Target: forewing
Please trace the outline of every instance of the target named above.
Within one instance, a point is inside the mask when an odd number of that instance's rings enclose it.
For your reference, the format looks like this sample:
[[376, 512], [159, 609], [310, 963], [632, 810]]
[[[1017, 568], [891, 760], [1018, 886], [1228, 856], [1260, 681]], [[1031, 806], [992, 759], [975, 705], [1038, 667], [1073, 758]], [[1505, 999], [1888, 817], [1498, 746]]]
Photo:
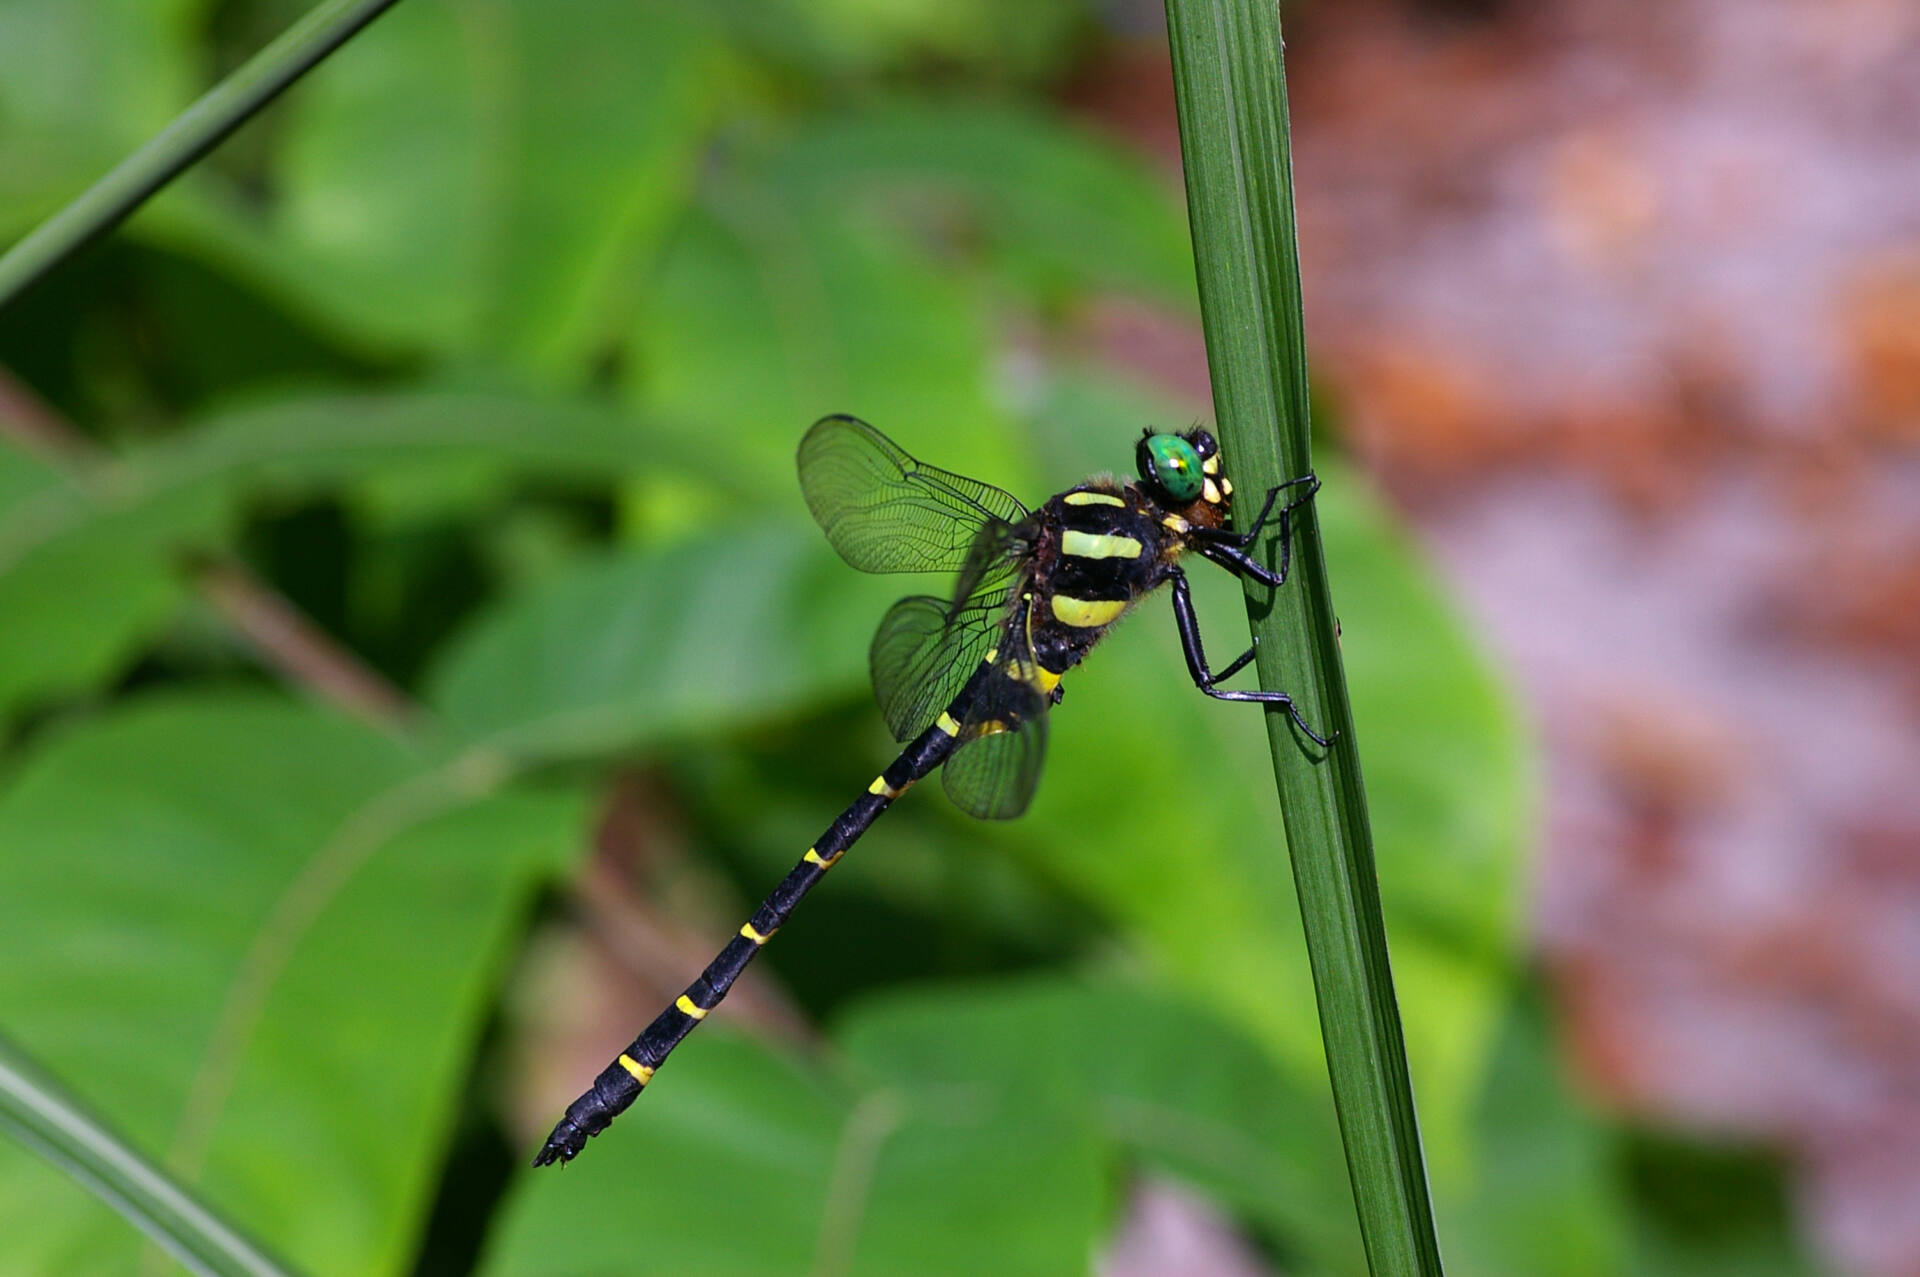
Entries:
[[808, 507], [836, 550], [853, 567], [868, 572], [955, 572], [964, 568], [984, 528], [995, 528], [1007, 554], [1014, 553], [1010, 531], [1030, 514], [1017, 499], [997, 487], [920, 463], [870, 425], [848, 416], [829, 416], [815, 423], [801, 441], [798, 456], [799, 479]]
[[961, 745], [943, 766], [942, 781], [951, 800], [964, 812], [982, 819], [1011, 819], [1025, 812], [1034, 795], [1044, 759], [1047, 731], [1047, 702], [1033, 687], [1006, 677], [998, 677], [989, 683], [961, 731]]
[[955, 697], [992, 646], [1004, 623], [1007, 590], [1003, 586], [995, 596], [977, 596], [957, 606], [930, 596], [909, 596], [894, 604], [883, 619], [870, 648], [870, 672], [881, 712], [896, 740], [905, 741], [924, 731]]

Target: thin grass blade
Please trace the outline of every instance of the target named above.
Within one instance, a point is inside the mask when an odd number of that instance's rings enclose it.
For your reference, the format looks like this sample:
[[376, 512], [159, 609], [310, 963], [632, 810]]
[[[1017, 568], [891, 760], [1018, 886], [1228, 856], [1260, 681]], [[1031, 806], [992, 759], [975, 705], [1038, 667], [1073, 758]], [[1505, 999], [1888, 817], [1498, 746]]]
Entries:
[[0, 1129], [66, 1172], [138, 1228], [185, 1268], [204, 1277], [292, 1277], [293, 1271], [271, 1258], [85, 1110], [5, 1039], [0, 1037]]
[[213, 148], [281, 92], [398, 0], [327, 0], [186, 109], [162, 131], [0, 256], [0, 309], [74, 253], [111, 228]]
[[[1338, 739], [1321, 751], [1278, 710], [1266, 714], [1272, 754], [1313, 973], [1332, 1086], [1370, 1269], [1378, 1277], [1438, 1277], [1442, 1269], [1388, 956], [1356, 738], [1341, 663], [1337, 627], [1316, 519], [1310, 505], [1295, 513], [1292, 577], [1278, 592], [1252, 587], [1247, 597], [1262, 688], [1291, 692], [1307, 722]], [[1270, 0], [1168, 0], [1167, 9], [1191, 224], [1218, 431], [1233, 474], [1247, 498], [1311, 469], [1308, 387], [1291, 179], [1290, 141], [1277, 6]], [[1274, 565], [1276, 547], [1270, 539], [1261, 555]]]

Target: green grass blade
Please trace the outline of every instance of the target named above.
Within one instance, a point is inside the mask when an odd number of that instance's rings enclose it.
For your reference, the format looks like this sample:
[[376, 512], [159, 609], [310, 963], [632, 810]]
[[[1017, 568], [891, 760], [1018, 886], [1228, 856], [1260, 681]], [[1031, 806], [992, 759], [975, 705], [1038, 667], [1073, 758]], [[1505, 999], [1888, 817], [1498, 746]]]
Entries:
[[291, 1271], [268, 1257], [191, 1194], [82, 1109], [4, 1039], [0, 1037], [0, 1128], [63, 1170], [113, 1208], [190, 1271], [210, 1277], [288, 1277]]
[[[1317, 521], [1310, 506], [1296, 513], [1292, 579], [1277, 593], [1254, 587], [1248, 597], [1262, 687], [1292, 692], [1306, 721], [1339, 737], [1325, 757], [1278, 711], [1266, 717], [1310, 958], [1332, 1086], [1371, 1271], [1379, 1277], [1432, 1277], [1442, 1271], [1384, 934], [1365, 797]], [[1241, 509], [1268, 487], [1311, 469], [1307, 378], [1291, 182], [1290, 145], [1277, 13], [1273, 0], [1168, 0], [1167, 7], [1186, 180], [1212, 386], [1222, 448], [1241, 489]]]
[[178, 116], [162, 131], [0, 256], [0, 309], [91, 240], [104, 233], [213, 148], [293, 82], [398, 0], [326, 0]]

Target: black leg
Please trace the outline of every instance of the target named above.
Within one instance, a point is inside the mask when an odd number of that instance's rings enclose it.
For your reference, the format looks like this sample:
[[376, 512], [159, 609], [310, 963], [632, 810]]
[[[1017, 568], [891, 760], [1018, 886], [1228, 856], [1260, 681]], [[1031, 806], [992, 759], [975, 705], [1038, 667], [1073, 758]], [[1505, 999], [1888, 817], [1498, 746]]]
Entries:
[[1270, 588], [1277, 588], [1285, 583], [1290, 565], [1290, 538], [1283, 533], [1281, 544], [1281, 566], [1278, 572], [1267, 569], [1241, 549], [1230, 545], [1201, 545], [1198, 550], [1201, 555], [1238, 576], [1252, 579]]
[[1330, 747], [1332, 739], [1319, 734], [1304, 721], [1289, 695], [1281, 692], [1222, 690], [1215, 684], [1242, 668], [1253, 655], [1251, 648], [1217, 676], [1207, 665], [1196, 615], [1191, 600], [1189, 584], [1183, 572], [1176, 567], [1169, 570], [1172, 583], [1175, 616], [1190, 674], [1198, 688], [1211, 697], [1227, 701], [1246, 702], [1285, 707], [1294, 723], [1303, 733], [1323, 748]]
[[[1285, 583], [1290, 569], [1291, 534], [1290, 514], [1313, 497], [1321, 486], [1316, 476], [1308, 474], [1285, 482], [1269, 490], [1260, 513], [1246, 532], [1238, 533], [1222, 529], [1195, 528], [1191, 534], [1194, 542], [1204, 556], [1241, 576], [1251, 578], [1273, 589]], [[1280, 565], [1277, 571], [1269, 570], [1245, 553], [1262, 533], [1282, 490], [1306, 484], [1306, 493], [1292, 499], [1279, 510]]]

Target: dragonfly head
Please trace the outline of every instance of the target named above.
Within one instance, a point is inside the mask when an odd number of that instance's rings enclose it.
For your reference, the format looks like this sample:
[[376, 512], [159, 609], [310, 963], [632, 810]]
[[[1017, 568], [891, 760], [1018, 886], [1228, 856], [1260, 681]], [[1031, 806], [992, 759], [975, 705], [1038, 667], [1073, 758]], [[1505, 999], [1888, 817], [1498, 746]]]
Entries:
[[1223, 524], [1233, 489], [1221, 474], [1218, 444], [1209, 432], [1197, 428], [1178, 434], [1157, 434], [1147, 429], [1136, 448], [1136, 461], [1140, 478], [1156, 501], [1170, 510], [1185, 513], [1190, 520], [1211, 525]]

